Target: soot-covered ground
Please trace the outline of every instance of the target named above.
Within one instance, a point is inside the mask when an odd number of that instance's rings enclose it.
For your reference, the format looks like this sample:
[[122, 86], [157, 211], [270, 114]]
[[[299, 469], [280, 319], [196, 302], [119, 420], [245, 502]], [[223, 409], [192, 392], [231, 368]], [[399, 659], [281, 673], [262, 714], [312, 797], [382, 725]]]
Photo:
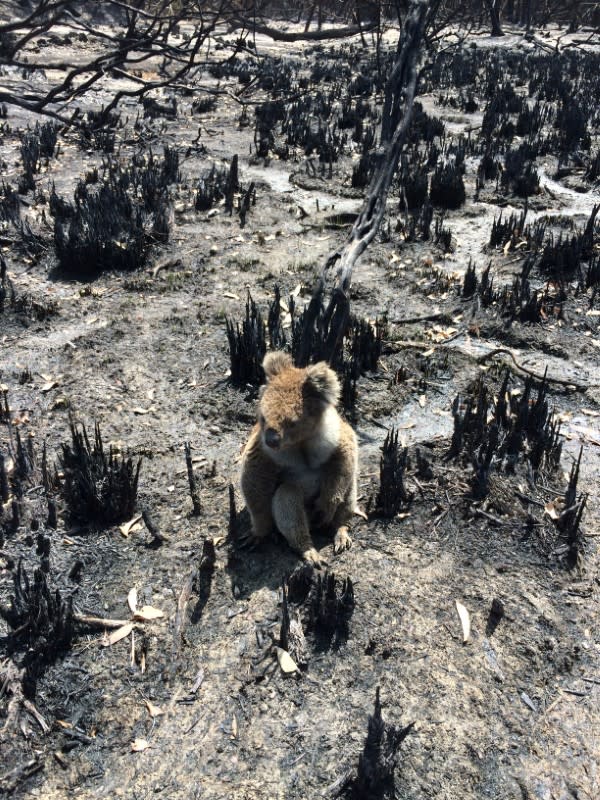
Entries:
[[[217, 94], [166, 93], [144, 108], [125, 105], [109, 126], [94, 128], [94, 116], [109, 96], [98, 91], [81, 106], [90, 124], [77, 132], [10, 108], [0, 123], [0, 344], [1, 551], [0, 788], [16, 797], [317, 798], [594, 798], [599, 796], [598, 482], [600, 435], [599, 235], [600, 51], [564, 35], [557, 54], [550, 34], [526, 42], [514, 34], [497, 43], [478, 35], [433, 57], [422, 78], [409, 141], [380, 235], [356, 267], [351, 294], [352, 322], [336, 365], [344, 384], [344, 409], [361, 442], [360, 501], [368, 519], [355, 518], [352, 549], [335, 556], [330, 539], [316, 539], [328, 566], [318, 574], [304, 568], [281, 539], [247, 552], [237, 542], [249, 525], [237, 484], [240, 450], [254, 420], [261, 351], [272, 346], [298, 352], [305, 309], [327, 256], [345, 239], [367, 190], [385, 75], [395, 48], [392, 35], [378, 68], [375, 51], [358, 40], [320, 47], [258, 42], [261, 58], [214, 59], [197, 81]], [[2, 79], [12, 86], [48, 79], [4, 68]], [[80, 46], [59, 36], [49, 44], [57, 54]], [[186, 445], [197, 492], [190, 497]]]

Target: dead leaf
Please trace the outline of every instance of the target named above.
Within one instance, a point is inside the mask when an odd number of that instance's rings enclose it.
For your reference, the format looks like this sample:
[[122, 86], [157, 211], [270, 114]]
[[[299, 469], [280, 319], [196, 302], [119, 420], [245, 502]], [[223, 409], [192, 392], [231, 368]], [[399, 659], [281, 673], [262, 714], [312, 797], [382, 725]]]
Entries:
[[426, 397], [425, 395], [421, 395], [420, 397], [419, 395], [418, 401], [421, 408], [424, 408], [426, 404]]
[[127, 599], [128, 605], [133, 615], [136, 611], [137, 605], [137, 590], [135, 587], [129, 590]]
[[164, 612], [158, 609], [151, 606], [143, 606], [134, 612], [134, 619], [138, 621], [150, 621], [165, 617]]
[[164, 710], [147, 699], [144, 700], [144, 701], [150, 715], [152, 719], [154, 719], [165, 714]]
[[534, 712], [537, 712], [537, 707], [527, 693], [523, 691], [520, 695], [521, 700]]
[[131, 533], [135, 525], [142, 519], [142, 515], [138, 513], [134, 518], [118, 527], [123, 536], [126, 537]]
[[134, 627], [134, 622], [130, 622], [113, 631], [104, 637], [101, 641], [102, 646], [111, 646], [129, 636]]
[[63, 728], [66, 729], [70, 729], [74, 726], [70, 722], [63, 720], [58, 720], [60, 719], [56, 720], [57, 724]]
[[204, 680], [205, 675], [204, 671], [201, 667], [197, 674], [191, 689], [190, 693], [195, 695]]
[[231, 299], [238, 300], [240, 299], [239, 296], [234, 293], [226, 291], [227, 292], [223, 292], [223, 297]]
[[147, 739], [141, 738], [136, 738], [131, 744], [131, 748], [132, 752], [141, 752], [147, 749], [151, 746]]
[[560, 518], [562, 511], [564, 507], [564, 498], [558, 497], [548, 502], [544, 506], [544, 513], [553, 520], [557, 520]]
[[232, 718], [231, 732], [231, 736], [232, 740], [237, 738], [238, 728], [237, 717], [236, 719], [235, 713]]
[[460, 603], [459, 601], [455, 601], [456, 606], [457, 610], [460, 620], [462, 628], [463, 636], [463, 643], [465, 643], [469, 640], [471, 631], [470, 616], [468, 611], [465, 606]]
[[276, 646], [276, 650], [278, 662], [281, 669], [284, 674], [293, 674], [299, 672], [298, 666], [286, 650]]
[[141, 407], [136, 407], [131, 409], [132, 413], [136, 414], [137, 415], [145, 415], [154, 411], [155, 411], [155, 406], [152, 406], [147, 409], [145, 409]]
[[600, 416], [600, 412], [594, 410], [588, 409], [581, 409], [581, 413], [588, 416], [593, 417], [598, 417]]
[[39, 388], [42, 393], [46, 393], [50, 391], [54, 388], [58, 386], [58, 382], [56, 381], [49, 381], [45, 383]]

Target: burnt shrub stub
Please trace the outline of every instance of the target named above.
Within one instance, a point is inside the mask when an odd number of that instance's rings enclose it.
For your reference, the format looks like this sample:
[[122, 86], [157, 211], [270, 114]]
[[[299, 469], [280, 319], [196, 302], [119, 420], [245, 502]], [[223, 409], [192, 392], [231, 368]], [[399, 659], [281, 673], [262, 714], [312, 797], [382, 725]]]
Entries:
[[8, 626], [8, 649], [35, 677], [42, 667], [52, 662], [60, 655], [69, 649], [74, 635], [74, 626], [72, 600], [70, 596], [65, 600], [58, 589], [52, 589], [44, 572], [40, 569], [35, 569], [31, 578], [27, 575], [21, 560], [13, 574], [13, 593], [7, 606], [0, 605], [0, 614]]
[[134, 463], [133, 459], [116, 454], [111, 446], [106, 453], [99, 426], [96, 422], [93, 443], [89, 439], [85, 425], [79, 426], [70, 418], [71, 443], [63, 443], [59, 463], [60, 472], [57, 476], [57, 483], [67, 507], [70, 518], [83, 523], [113, 524], [129, 519], [135, 511], [141, 459]]
[[176, 150], [165, 147], [164, 159], [159, 159], [150, 151], [148, 156], [136, 155], [127, 167], [111, 160], [104, 162], [104, 175], [99, 187], [83, 180], [77, 184], [72, 204], [59, 198], [53, 190], [50, 196], [50, 210], [54, 217], [54, 239], [59, 268], [74, 277], [89, 278], [108, 270], [131, 271], [145, 266], [152, 243], [168, 243], [172, 221], [172, 214], [169, 196], [169, 184], [180, 180], [179, 157]]

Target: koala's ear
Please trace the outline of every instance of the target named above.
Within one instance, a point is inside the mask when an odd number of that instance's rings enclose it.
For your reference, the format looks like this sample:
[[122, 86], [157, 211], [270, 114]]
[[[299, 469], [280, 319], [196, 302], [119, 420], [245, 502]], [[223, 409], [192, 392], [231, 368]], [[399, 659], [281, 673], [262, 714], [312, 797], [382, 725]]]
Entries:
[[340, 393], [340, 385], [336, 373], [324, 362], [320, 362], [316, 364], [309, 366], [306, 370], [305, 390], [308, 395], [315, 397], [331, 405], [335, 406], [338, 401]]
[[281, 351], [277, 351], [266, 354], [262, 365], [266, 375], [267, 379], [269, 379], [277, 375], [283, 371], [293, 366], [292, 358], [289, 354]]

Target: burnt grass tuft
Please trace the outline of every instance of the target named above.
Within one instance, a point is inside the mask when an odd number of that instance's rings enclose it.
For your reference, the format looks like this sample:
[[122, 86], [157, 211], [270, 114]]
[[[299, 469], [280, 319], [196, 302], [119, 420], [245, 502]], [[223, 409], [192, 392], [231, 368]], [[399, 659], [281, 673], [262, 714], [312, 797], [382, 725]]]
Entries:
[[112, 524], [129, 519], [135, 511], [141, 459], [135, 464], [132, 459], [116, 454], [111, 446], [106, 453], [98, 422], [95, 426], [94, 439], [90, 442], [85, 425], [79, 426], [71, 417], [69, 425], [71, 434], [71, 444], [63, 442], [56, 481], [67, 507], [69, 516], [72, 520], [84, 523]]
[[343, 796], [347, 800], [391, 800], [396, 796], [396, 781], [395, 774], [398, 751], [402, 743], [414, 728], [414, 722], [401, 728], [383, 721], [379, 687], [377, 687], [373, 713], [368, 719], [368, 730], [363, 750], [359, 758], [356, 774]]
[[69, 649], [74, 636], [74, 625], [71, 595], [65, 600], [58, 589], [52, 589], [47, 576], [42, 569], [36, 568], [30, 578], [27, 574], [21, 561], [13, 572], [13, 593], [7, 606], [0, 604], [0, 615], [8, 625], [7, 650], [12, 657], [17, 659], [26, 670], [29, 681], [34, 681], [45, 667]]
[[178, 154], [166, 147], [164, 159], [158, 159], [151, 151], [147, 157], [137, 155], [126, 168], [116, 162], [106, 161], [103, 179], [99, 186], [83, 181], [78, 182], [72, 203], [60, 199], [52, 192], [50, 210], [54, 217], [54, 242], [59, 266], [66, 274], [78, 278], [91, 278], [107, 270], [130, 271], [142, 268], [146, 263], [151, 246], [156, 243], [168, 243], [170, 230], [170, 212], [169, 185], [180, 179]]

